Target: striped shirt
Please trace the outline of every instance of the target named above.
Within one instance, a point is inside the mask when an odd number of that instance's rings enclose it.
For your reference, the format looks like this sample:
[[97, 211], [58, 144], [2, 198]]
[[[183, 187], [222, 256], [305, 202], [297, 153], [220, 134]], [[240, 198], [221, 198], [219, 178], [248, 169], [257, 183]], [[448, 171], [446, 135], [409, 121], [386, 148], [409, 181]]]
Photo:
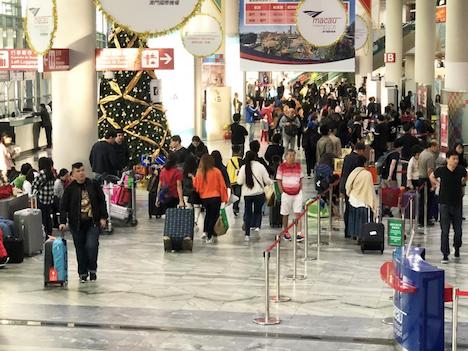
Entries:
[[303, 175], [300, 163], [289, 164], [285, 162], [278, 167], [277, 175], [277, 179], [282, 181], [283, 192], [289, 195], [297, 195], [301, 190], [301, 180], [303, 177]]

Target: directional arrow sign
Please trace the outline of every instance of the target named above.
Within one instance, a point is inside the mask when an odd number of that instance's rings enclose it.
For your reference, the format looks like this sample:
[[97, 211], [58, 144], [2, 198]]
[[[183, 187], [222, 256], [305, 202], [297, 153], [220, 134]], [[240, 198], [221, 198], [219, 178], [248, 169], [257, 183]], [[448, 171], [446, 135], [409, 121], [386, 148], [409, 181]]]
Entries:
[[152, 49], [148, 48], [141, 51], [135, 48], [126, 48], [122, 49], [110, 48], [104, 49], [96, 49], [96, 71], [119, 71], [123, 70], [128, 71], [149, 70], [174, 70], [174, 49], [170, 48], [156, 49]]

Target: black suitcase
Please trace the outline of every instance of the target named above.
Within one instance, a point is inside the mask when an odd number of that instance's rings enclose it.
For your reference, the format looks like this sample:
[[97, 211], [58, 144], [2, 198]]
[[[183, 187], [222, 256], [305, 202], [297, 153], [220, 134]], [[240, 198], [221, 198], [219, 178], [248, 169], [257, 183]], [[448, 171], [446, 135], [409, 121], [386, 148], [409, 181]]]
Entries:
[[166, 212], [164, 231], [164, 251], [173, 251], [187, 250], [192, 251], [193, 245], [194, 221], [194, 209], [176, 208], [168, 208]]
[[157, 207], [156, 206], [156, 197], [157, 193], [155, 192], [149, 192], [148, 195], [148, 214], [150, 219], [154, 216], [157, 218], [159, 218], [164, 214], [164, 210], [163, 206]]
[[380, 250], [382, 255], [384, 251], [385, 243], [384, 236], [385, 228], [383, 223], [365, 223], [362, 227], [362, 233], [360, 241], [361, 249], [362, 253], [365, 253], [366, 250]]
[[4, 245], [9, 257], [9, 263], [22, 263], [24, 259], [24, 243], [22, 238], [20, 238], [12, 236], [7, 236], [9, 237], [5, 237], [3, 241]]
[[281, 203], [280, 201], [276, 201], [273, 207], [269, 207], [270, 213], [269, 212], [269, 217], [270, 227], [277, 228], [281, 228], [283, 223], [282, 220], [282, 216], [280, 212], [281, 208]]

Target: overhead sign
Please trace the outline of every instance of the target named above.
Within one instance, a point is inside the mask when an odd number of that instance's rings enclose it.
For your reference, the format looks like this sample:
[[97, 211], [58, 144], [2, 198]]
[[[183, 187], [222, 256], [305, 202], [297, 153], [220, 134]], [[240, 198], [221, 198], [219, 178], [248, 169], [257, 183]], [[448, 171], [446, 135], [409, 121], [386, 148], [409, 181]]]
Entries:
[[[31, 49], [0, 49], [0, 71], [38, 71], [39, 63], [38, 57]], [[42, 71], [65, 71], [70, 69], [69, 49], [51, 49], [43, 58], [43, 66]]]
[[396, 53], [385, 53], [384, 57], [385, 61], [385, 63], [395, 63], [396, 61]]
[[150, 70], [170, 70], [174, 69], [174, 49], [170, 48], [162, 49], [149, 49], [127, 48], [122, 49], [114, 48], [110, 48], [106, 49], [96, 49], [96, 71], [127, 71]]
[[209, 56], [217, 52], [221, 47], [223, 39], [223, 31], [221, 25], [218, 20], [211, 16], [205, 14], [201, 14], [191, 18], [181, 31], [183, 45], [188, 52], [197, 57], [204, 57]]
[[145, 34], [162, 35], [174, 30], [178, 29], [188, 21], [201, 7], [202, 0], [101, 0], [96, 0], [99, 7], [103, 12], [111, 21], [129, 29], [133, 32], [141, 34]]
[[369, 26], [365, 19], [362, 16], [358, 15], [356, 16], [355, 31], [355, 49], [358, 50], [364, 47], [364, 46], [367, 42], [369, 39], [369, 32], [370, 34]]
[[25, 23], [24, 21], [26, 40], [28, 45], [33, 51], [39, 55], [45, 55], [52, 47], [54, 38], [57, 28], [57, 17], [56, 0], [28, 0], [26, 10]]
[[298, 6], [296, 14], [296, 19], [297, 29], [305, 40], [317, 47], [328, 47], [339, 41], [344, 34], [347, 28], [347, 12], [342, 2], [338, 0], [303, 0]]

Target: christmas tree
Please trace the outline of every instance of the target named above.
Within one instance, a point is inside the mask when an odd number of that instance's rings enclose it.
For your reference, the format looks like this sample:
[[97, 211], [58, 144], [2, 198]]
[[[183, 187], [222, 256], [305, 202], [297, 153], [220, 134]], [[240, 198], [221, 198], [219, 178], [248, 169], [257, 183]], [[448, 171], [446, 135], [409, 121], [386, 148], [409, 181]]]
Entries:
[[[99, 138], [103, 137], [108, 130], [115, 129], [122, 129], [125, 133], [130, 155], [129, 166], [139, 164], [142, 155], [150, 155], [154, 158], [160, 155], [166, 155], [169, 149], [169, 144], [171, 136], [164, 110], [161, 104], [155, 104], [151, 102], [150, 93], [150, 81], [157, 78], [153, 71], [120, 71], [115, 73], [111, 79], [102, 78], [100, 85], [100, 97], [98, 111], [98, 124]], [[126, 31], [119, 27], [114, 27], [109, 38], [109, 48], [142, 48], [147, 46], [146, 40], [138, 37], [136, 34]]]

